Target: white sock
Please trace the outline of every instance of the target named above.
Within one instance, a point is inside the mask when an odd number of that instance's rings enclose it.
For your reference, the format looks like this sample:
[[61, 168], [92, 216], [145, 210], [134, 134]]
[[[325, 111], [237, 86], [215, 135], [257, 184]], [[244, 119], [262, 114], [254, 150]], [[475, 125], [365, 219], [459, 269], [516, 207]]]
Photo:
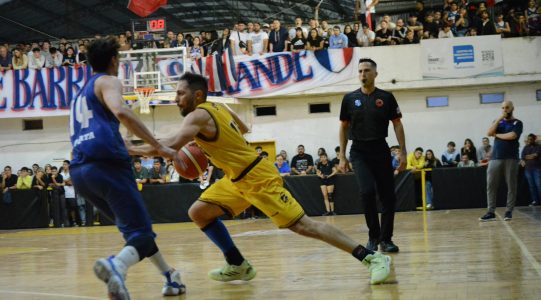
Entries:
[[122, 270], [121, 270], [124, 274], [126, 273], [128, 268], [134, 265], [140, 261], [139, 255], [136, 249], [132, 246], [126, 246], [115, 256], [113, 260], [117, 266], [118, 265]]
[[151, 262], [157, 267], [160, 272], [160, 273], [164, 273], [172, 270], [172, 269], [165, 261], [163, 257], [159, 251], [150, 257], [148, 257]]

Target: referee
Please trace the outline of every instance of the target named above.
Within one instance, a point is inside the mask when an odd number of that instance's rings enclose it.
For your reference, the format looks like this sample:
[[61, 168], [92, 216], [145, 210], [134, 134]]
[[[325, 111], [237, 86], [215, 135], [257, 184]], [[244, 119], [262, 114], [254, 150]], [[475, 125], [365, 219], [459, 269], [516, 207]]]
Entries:
[[[404, 129], [401, 120], [402, 116], [396, 100], [392, 93], [374, 87], [377, 74], [377, 64], [371, 59], [362, 57], [359, 61], [359, 78], [361, 82], [361, 88], [345, 95], [342, 101], [340, 117], [340, 153], [342, 158], [338, 166], [342, 171], [348, 163], [345, 153], [348, 141], [353, 140], [350, 152], [350, 157], [357, 180], [360, 187], [360, 195], [364, 205], [366, 222], [369, 229], [369, 239], [366, 248], [374, 251], [378, 250], [378, 243], [382, 252], [398, 252], [399, 248], [392, 242], [396, 197], [394, 191], [394, 180], [391, 156], [385, 139], [388, 135], [388, 123], [392, 121], [395, 133], [401, 149], [399, 170], [404, 170], [406, 165], [406, 150]], [[376, 206], [376, 189], [382, 204], [381, 226]]]

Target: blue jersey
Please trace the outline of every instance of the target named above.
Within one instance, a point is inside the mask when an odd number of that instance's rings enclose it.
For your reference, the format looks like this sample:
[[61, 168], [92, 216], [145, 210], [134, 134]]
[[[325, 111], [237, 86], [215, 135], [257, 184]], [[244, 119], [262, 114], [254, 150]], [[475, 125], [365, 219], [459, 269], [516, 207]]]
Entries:
[[516, 119], [508, 120], [502, 119], [499, 123], [496, 130], [496, 134], [503, 134], [513, 132], [517, 135], [517, 138], [513, 140], [506, 140], [495, 138], [494, 145], [492, 149], [492, 154], [491, 159], [519, 159], [519, 140], [523, 130], [523, 124], [520, 120]]
[[97, 79], [106, 74], [94, 74], [88, 81], [75, 97], [71, 104], [70, 115], [70, 138], [73, 148], [73, 158], [70, 165], [74, 166], [94, 161], [116, 161], [129, 162], [129, 155], [119, 131], [119, 122], [116, 118], [100, 101], [94, 92], [94, 84]]

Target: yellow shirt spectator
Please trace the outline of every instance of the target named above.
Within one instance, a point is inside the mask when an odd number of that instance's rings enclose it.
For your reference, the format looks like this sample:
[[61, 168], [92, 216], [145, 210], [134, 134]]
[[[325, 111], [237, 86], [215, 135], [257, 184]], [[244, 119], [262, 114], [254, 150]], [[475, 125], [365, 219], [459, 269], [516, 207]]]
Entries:
[[31, 189], [32, 187], [32, 176], [29, 176], [28, 173], [28, 169], [26, 168], [22, 168], [21, 171], [20, 175], [17, 180], [16, 187], [18, 189]]
[[407, 169], [421, 169], [424, 167], [425, 159], [423, 155], [423, 149], [421, 148], [417, 148], [414, 152], [409, 154], [407, 158]]

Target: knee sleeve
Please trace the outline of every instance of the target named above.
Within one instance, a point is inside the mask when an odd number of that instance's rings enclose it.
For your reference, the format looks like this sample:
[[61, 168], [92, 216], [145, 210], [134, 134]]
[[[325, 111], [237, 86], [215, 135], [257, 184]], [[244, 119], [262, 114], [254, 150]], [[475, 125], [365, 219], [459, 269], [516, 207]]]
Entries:
[[334, 193], [330, 192], [328, 194], [328, 198], [329, 202], [332, 202], [330, 203], [334, 202], [334, 197], [333, 199]]
[[137, 251], [141, 260], [145, 258], [145, 257], [149, 257], [153, 255], [158, 252], [158, 248], [153, 237], [149, 236], [140, 236], [134, 238], [127, 241], [126, 246], [130, 246], [134, 247]]

